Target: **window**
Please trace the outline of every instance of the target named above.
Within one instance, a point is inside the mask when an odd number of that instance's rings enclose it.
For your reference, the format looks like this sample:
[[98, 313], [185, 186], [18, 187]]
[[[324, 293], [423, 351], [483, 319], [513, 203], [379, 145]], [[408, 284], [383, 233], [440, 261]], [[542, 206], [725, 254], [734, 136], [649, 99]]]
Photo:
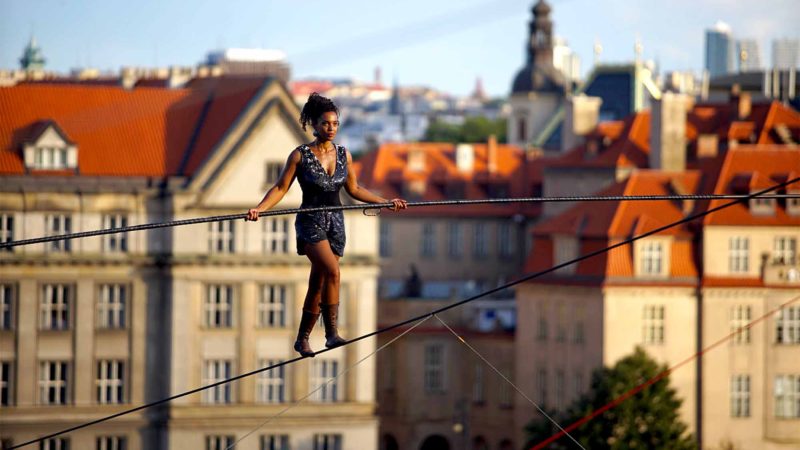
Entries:
[[511, 224], [507, 223], [498, 224], [497, 234], [498, 244], [498, 252], [501, 257], [505, 258], [509, 258], [513, 256], [513, 250], [511, 240]]
[[[229, 360], [206, 360], [204, 364], [203, 385], [208, 385], [226, 380], [231, 377], [232, 370], [232, 362]], [[225, 383], [203, 391], [203, 403], [212, 404], [228, 404], [232, 402], [231, 383]]]
[[13, 286], [8, 284], [0, 284], [0, 330], [10, 330], [14, 328], [15, 291]]
[[425, 391], [429, 393], [445, 393], [444, 364], [444, 347], [440, 344], [430, 344], [425, 346], [424, 355], [424, 383]]
[[267, 284], [262, 286], [261, 293], [258, 304], [258, 327], [264, 327], [281, 328], [286, 326], [286, 307], [287, 285], [280, 285]]
[[58, 284], [47, 284], [42, 286], [40, 305], [40, 330], [67, 330], [70, 326], [70, 307], [72, 290], [70, 285]]
[[260, 450], [289, 450], [289, 435], [274, 435], [262, 435], [260, 442]]
[[649, 305], [644, 307], [643, 312], [643, 342], [646, 344], [664, 344], [664, 326], [665, 310], [664, 306], [658, 305]]
[[537, 384], [538, 402], [540, 406], [544, 408], [547, 403], [547, 373], [546, 368], [543, 367], [538, 369]]
[[391, 224], [385, 220], [381, 220], [380, 223], [379, 246], [380, 257], [390, 257], [392, 253], [391, 238]]
[[731, 333], [735, 333], [732, 338], [732, 344], [749, 344], [751, 340], [751, 335], [749, 326], [748, 326], [751, 320], [751, 307], [746, 305], [737, 305], [731, 308], [730, 328]]
[[521, 116], [517, 118], [517, 141], [524, 143], [527, 141], [527, 122], [525, 116]]
[[776, 418], [800, 418], [800, 375], [794, 375], [781, 375], [775, 377], [774, 393], [775, 411]]
[[342, 434], [314, 434], [314, 450], [342, 450]]
[[584, 383], [583, 374], [580, 370], [576, 370], [573, 375], [573, 391], [574, 399], [578, 398], [583, 394], [584, 390]]
[[642, 274], [647, 275], [661, 275], [663, 272], [663, 246], [661, 242], [644, 241], [641, 245], [641, 264]]
[[566, 314], [566, 307], [562, 304], [558, 305], [557, 312], [556, 337], [556, 342], [566, 342], [567, 337]]
[[318, 358], [313, 361], [311, 383], [312, 391], [316, 390], [311, 398], [315, 402], [334, 402], [341, 401], [341, 378], [336, 378], [339, 373], [339, 362], [332, 359], [320, 359]]
[[421, 248], [420, 252], [421, 256], [427, 258], [431, 258], [435, 257], [436, 253], [436, 240], [435, 236], [436, 232], [435, 228], [435, 224], [430, 222], [425, 222], [422, 227], [422, 235]]
[[487, 231], [487, 227], [485, 223], [477, 222], [474, 227], [473, 255], [476, 259], [485, 258], [488, 254]]
[[[14, 241], [14, 219], [13, 215], [9, 214], [0, 214], [0, 243], [6, 243]], [[4, 249], [4, 250], [9, 252], [13, 251], [13, 247], [9, 247]]]
[[546, 341], [548, 338], [548, 326], [547, 317], [548, 311], [546, 305], [542, 305], [539, 311], [538, 323], [537, 330], [537, 339], [541, 341]]
[[794, 265], [796, 262], [797, 242], [795, 238], [789, 237], [776, 237], [774, 241], [773, 256], [773, 263], [783, 265]]
[[[499, 408], [512, 408], [512, 392], [510, 384], [504, 380], [499, 384]], [[510, 371], [506, 369], [501, 371], [506, 378], [511, 379]]]
[[585, 341], [585, 324], [584, 320], [585, 314], [585, 308], [582, 306], [578, 306], [576, 309], [574, 319], [575, 317], [573, 337], [573, 342], [577, 344], [583, 344]]
[[[285, 395], [286, 389], [285, 366], [281, 366], [269, 370], [260, 372], [257, 376], [256, 381], [256, 397], [258, 402], [263, 403], [281, 403], [286, 401]], [[259, 367], [265, 367], [278, 364], [281, 360], [271, 359], [259, 360]]]
[[[114, 234], [108, 234], [103, 236], [103, 250], [106, 252], [128, 252], [128, 237], [127, 233], [116, 233]], [[128, 226], [128, 219], [126, 215], [120, 214], [108, 214], [103, 216], [103, 227], [106, 229], [110, 229], [123, 228]]]
[[206, 450], [225, 450], [234, 445], [235, 437], [231, 435], [213, 435], [211, 436], [206, 436]]
[[731, 385], [730, 389], [731, 395], [731, 417], [750, 417], [750, 379], [749, 375], [733, 375], [731, 379]]
[[460, 222], [448, 222], [448, 256], [452, 259], [458, 259], [462, 257], [463, 252], [462, 241], [463, 243], [462, 228]]
[[0, 361], [0, 406], [8, 406], [13, 405], [13, 399], [12, 395], [14, 391], [12, 379], [13, 371], [12, 363], [9, 361]]
[[127, 450], [127, 438], [122, 436], [102, 436], [96, 438], [96, 450]]
[[563, 369], [557, 369], [556, 372], [555, 386], [556, 394], [556, 408], [558, 411], [562, 411], [566, 405], [566, 379], [565, 374]]
[[128, 298], [128, 292], [127, 285], [121, 284], [102, 284], [100, 287], [97, 308], [97, 327], [101, 329], [121, 329], [126, 327], [126, 310]]
[[[579, 245], [580, 245], [578, 237], [566, 235], [556, 235], [553, 240], [554, 259], [555, 265], [559, 265], [573, 261], [579, 256]], [[569, 264], [560, 268], [555, 272], [561, 275], [573, 275], [575, 272], [576, 264]]]
[[267, 162], [265, 169], [265, 185], [273, 185], [279, 180], [283, 167], [283, 163], [279, 162]]
[[96, 390], [98, 404], [119, 404], [124, 403], [124, 373], [125, 365], [123, 361], [113, 360], [100, 360], [97, 364]]
[[[786, 200], [786, 210], [787, 214], [792, 215], [800, 215], [800, 198], [790, 198]], [[787, 191], [787, 194], [794, 195], [800, 194], [800, 191]]]
[[749, 239], [745, 237], [731, 237], [729, 240], [729, 269], [731, 273], [747, 273], [749, 269]]
[[45, 147], [43, 146], [34, 148], [34, 154], [33, 169], [38, 170], [52, 170], [67, 169], [71, 167], [69, 163], [68, 154], [69, 152], [67, 148], [61, 147]]
[[477, 363], [474, 367], [473, 392], [473, 402], [478, 403], [485, 403], [485, 374], [484, 367], [481, 363]]
[[70, 442], [69, 438], [50, 438], [40, 442], [40, 450], [70, 450]]
[[233, 312], [233, 287], [229, 285], [209, 285], [205, 305], [205, 326], [209, 328], [229, 328], [232, 326]]
[[779, 344], [800, 344], [800, 306], [795, 307], [786, 307], [779, 310], [776, 320], [776, 342]]
[[288, 254], [289, 250], [289, 219], [272, 217], [274, 218], [263, 218], [263, 252], [266, 254]]
[[234, 235], [235, 225], [233, 221], [228, 220], [228, 221], [209, 222], [209, 253], [234, 253]]
[[[71, 216], [63, 214], [45, 215], [45, 228], [47, 236], [56, 236], [71, 233]], [[46, 251], [63, 252], [67, 252], [71, 251], [71, 240], [60, 240], [47, 243], [44, 244]]]
[[68, 403], [69, 399], [68, 372], [69, 366], [67, 362], [59, 361], [41, 361], [39, 368], [39, 404], [44, 405], [64, 405]]
[[775, 208], [775, 199], [764, 198], [760, 197], [753, 197], [750, 201], [751, 212], [756, 215], [770, 215], [774, 214]]

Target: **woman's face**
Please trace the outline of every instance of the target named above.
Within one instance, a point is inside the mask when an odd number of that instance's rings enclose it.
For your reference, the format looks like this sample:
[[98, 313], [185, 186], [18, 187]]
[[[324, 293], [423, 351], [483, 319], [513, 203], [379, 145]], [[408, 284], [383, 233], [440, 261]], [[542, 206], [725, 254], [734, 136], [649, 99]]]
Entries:
[[314, 125], [314, 128], [317, 133], [319, 141], [330, 141], [334, 139], [339, 127], [339, 119], [336, 112], [331, 111], [322, 114], [317, 120]]

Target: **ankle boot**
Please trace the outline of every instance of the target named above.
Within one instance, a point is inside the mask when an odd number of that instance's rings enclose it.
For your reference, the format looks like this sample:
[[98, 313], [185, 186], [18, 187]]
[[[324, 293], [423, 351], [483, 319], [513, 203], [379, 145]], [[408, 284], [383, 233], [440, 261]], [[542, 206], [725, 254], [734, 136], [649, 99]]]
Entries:
[[346, 343], [347, 341], [338, 335], [337, 323], [339, 303], [336, 304], [325, 304], [321, 305], [321, 311], [325, 328], [326, 346], [328, 348], [333, 348], [338, 347]]
[[295, 351], [299, 352], [304, 357], [314, 357], [314, 352], [311, 348], [308, 341], [310, 334], [314, 327], [320, 315], [303, 310], [297, 337], [294, 346]]

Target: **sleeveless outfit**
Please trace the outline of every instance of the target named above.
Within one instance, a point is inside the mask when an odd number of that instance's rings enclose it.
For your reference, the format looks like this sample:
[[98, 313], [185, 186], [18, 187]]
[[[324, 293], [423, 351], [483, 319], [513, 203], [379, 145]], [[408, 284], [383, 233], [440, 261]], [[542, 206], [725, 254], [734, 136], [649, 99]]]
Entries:
[[[297, 148], [300, 152], [301, 158], [297, 168], [296, 176], [302, 190], [302, 201], [301, 208], [308, 208], [330, 206], [341, 206], [339, 192], [347, 177], [347, 163], [345, 147], [334, 144], [336, 151], [336, 165], [333, 175], [328, 174], [308, 145], [304, 144]], [[346, 239], [345, 234], [343, 211], [305, 212], [297, 213], [295, 227], [297, 242], [297, 254], [305, 255], [304, 247], [306, 243], [316, 243], [324, 240], [328, 241], [334, 254], [343, 256]]]

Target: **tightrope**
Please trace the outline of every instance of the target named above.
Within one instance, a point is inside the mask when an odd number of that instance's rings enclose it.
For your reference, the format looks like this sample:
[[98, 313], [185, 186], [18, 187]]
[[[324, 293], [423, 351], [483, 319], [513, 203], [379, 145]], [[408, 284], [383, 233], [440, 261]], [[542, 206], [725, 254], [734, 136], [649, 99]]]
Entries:
[[[409, 202], [407, 207], [455, 206], [496, 204], [523, 203], [576, 202], [644, 201], [722, 200], [737, 200], [750, 199], [754, 195], [724, 194], [696, 194], [692, 195], [647, 195], [625, 196], [575, 196], [510, 198], [492, 199]], [[220, 215], [135, 225], [123, 227], [102, 229], [4, 242], [0, 244], [0, 249], [43, 243], [122, 233], [223, 221], [242, 220], [247, 217], [247, 212], [238, 214]], [[260, 213], [259, 217], [277, 216], [290, 214], [329, 211], [360, 210], [367, 211], [393, 207], [391, 202], [384, 203], [364, 204], [321, 207], [272, 210]], [[795, 199], [800, 198], [800, 194], [774, 194], [759, 197], [770, 199]]]

